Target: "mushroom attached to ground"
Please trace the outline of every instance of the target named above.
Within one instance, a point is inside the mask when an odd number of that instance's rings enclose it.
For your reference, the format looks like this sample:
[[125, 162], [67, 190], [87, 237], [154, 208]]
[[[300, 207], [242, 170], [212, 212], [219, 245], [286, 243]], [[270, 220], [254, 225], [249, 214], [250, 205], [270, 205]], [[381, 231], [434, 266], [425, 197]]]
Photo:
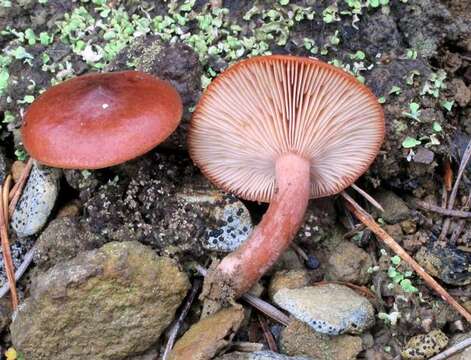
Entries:
[[196, 107], [190, 127], [189, 149], [192, 159], [205, 175], [217, 186], [248, 200], [270, 202], [269, 208], [249, 238], [239, 249], [225, 257], [208, 275], [205, 285], [205, 295], [212, 300], [223, 302], [239, 297], [255, 283], [278, 258], [289, 245], [302, 223], [309, 199], [323, 197], [338, 193], [349, 186], [367, 170], [379, 151], [384, 135], [384, 117], [382, 109], [377, 100], [367, 87], [342, 70], [317, 60], [290, 56], [276, 55], [250, 58], [231, 67], [212, 82]]
[[182, 102], [178, 93], [168, 82], [138, 71], [125, 71], [121, 72], [88, 74], [64, 82], [50, 88], [33, 102], [26, 112], [22, 128], [22, 139], [27, 152], [40, 163], [53, 167], [72, 169], [96, 169], [116, 165], [144, 154], [167, 138], [178, 126], [182, 113]]

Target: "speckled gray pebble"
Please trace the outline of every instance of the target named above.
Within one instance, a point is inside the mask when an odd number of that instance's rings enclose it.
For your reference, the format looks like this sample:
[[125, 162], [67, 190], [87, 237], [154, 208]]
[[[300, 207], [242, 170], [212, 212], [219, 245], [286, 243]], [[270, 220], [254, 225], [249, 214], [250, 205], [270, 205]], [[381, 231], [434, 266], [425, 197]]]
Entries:
[[214, 218], [217, 225], [207, 228], [204, 241], [202, 244], [204, 248], [211, 251], [226, 252], [231, 252], [237, 249], [249, 236], [253, 228], [253, 226], [249, 212], [243, 203], [234, 197], [225, 195], [219, 192], [210, 191], [205, 193], [179, 194], [179, 197], [190, 203], [205, 203], [212, 207], [211, 214]]
[[4, 181], [6, 177], [8, 172], [9, 162], [5, 155], [4, 154], [4, 150], [1, 146], [0, 148], [0, 185]]
[[313, 329], [318, 332], [330, 335], [337, 335], [345, 333], [355, 334], [359, 334], [374, 325], [374, 311], [373, 307], [369, 301], [349, 288], [341, 285], [333, 284], [326, 284], [317, 286], [305, 287], [297, 289], [280, 289], [274, 296], [274, 302], [279, 306], [292, 314], [293, 316], [309, 325]]
[[62, 173], [61, 170], [46, 167], [34, 164], [29, 178], [22, 195], [13, 214], [11, 223], [14, 230], [19, 237], [24, 237], [36, 234], [45, 224], [55, 204], [59, 189], [59, 180]]
[[257, 351], [259, 352], [247, 353], [237, 352], [226, 354], [223, 356], [216, 359], [219, 360], [313, 360], [308, 357], [298, 357], [300, 356], [292, 357], [273, 352], [269, 351]]

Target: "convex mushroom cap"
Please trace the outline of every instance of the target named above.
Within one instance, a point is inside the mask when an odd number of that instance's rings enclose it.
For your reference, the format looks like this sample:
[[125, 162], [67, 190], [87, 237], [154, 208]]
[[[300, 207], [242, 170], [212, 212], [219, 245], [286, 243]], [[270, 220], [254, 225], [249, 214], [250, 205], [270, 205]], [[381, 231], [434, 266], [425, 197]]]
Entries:
[[217, 77], [209, 86], [194, 112], [189, 135], [189, 149], [192, 158], [206, 176], [216, 185], [245, 199], [268, 202], [272, 199], [276, 189], [275, 164], [280, 155], [292, 152], [310, 161], [311, 192], [310, 197], [315, 198], [336, 194], [352, 184], [362, 174], [366, 171], [378, 153], [384, 137], [384, 115], [378, 101], [369, 89], [349, 74], [335, 67], [315, 59], [290, 56], [273, 55], [252, 58], [239, 62]]
[[50, 88], [36, 99], [27, 110], [22, 127], [23, 144], [30, 155], [41, 163], [54, 167], [77, 169], [91, 169], [102, 168], [118, 164], [142, 155], [166, 139], [178, 126], [182, 113], [181, 98], [175, 89], [167, 82], [141, 72], [133, 71], [89, 74], [66, 81]]

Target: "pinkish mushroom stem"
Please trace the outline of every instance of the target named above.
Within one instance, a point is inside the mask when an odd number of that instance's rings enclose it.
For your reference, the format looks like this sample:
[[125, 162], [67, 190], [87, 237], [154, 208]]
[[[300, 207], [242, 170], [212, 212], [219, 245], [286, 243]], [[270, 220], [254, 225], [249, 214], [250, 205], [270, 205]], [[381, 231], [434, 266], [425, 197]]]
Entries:
[[276, 173], [277, 191], [261, 221], [252, 233], [250, 237], [239, 249], [225, 257], [207, 279], [206, 290], [208, 298], [219, 301], [238, 297], [250, 289], [263, 274], [271, 267], [290, 244], [302, 223], [310, 195], [311, 188], [310, 179], [310, 162], [301, 156], [293, 153], [288, 153], [280, 156], [276, 161]]

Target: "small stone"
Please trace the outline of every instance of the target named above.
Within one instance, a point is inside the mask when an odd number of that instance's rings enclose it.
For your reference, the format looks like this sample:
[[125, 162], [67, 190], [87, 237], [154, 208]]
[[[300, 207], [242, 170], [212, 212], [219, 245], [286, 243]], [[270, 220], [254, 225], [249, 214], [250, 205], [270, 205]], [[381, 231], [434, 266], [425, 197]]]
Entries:
[[305, 270], [283, 270], [275, 273], [271, 279], [268, 289], [268, 295], [271, 300], [277, 291], [283, 288], [292, 289], [300, 288], [308, 285], [310, 280], [309, 272]]
[[461, 286], [471, 284], [471, 255], [469, 252], [463, 251], [455, 247], [448, 247], [434, 246], [432, 247], [421, 247], [420, 250], [416, 253], [415, 258], [420, 265], [431, 275], [437, 277], [447, 284]]
[[290, 313], [298, 319], [306, 323], [313, 329], [318, 332], [330, 335], [336, 335], [346, 333], [355, 334], [359, 334], [374, 325], [374, 311], [373, 307], [369, 301], [346, 286], [335, 284], [324, 284], [322, 285], [314, 286], [297, 289], [280, 289], [274, 296], [274, 302], [279, 306]]
[[381, 217], [387, 222], [391, 224], [395, 224], [408, 218], [410, 214], [409, 209], [404, 201], [398, 196], [394, 193], [390, 191], [382, 191], [375, 197], [377, 201], [381, 204], [385, 211], [381, 213]]
[[330, 336], [318, 333], [312, 330], [308, 325], [298, 321], [292, 321], [283, 331], [281, 337], [280, 344], [282, 352], [292, 356], [308, 356], [318, 360], [352, 360], [356, 359], [358, 354], [362, 351], [362, 341], [360, 337], [348, 335]]
[[7, 176], [8, 174], [8, 172], [9, 162], [7, 158], [4, 154], [4, 151], [2, 147], [0, 147], [0, 184], [2, 184]]
[[363, 285], [369, 281], [370, 277], [368, 270], [373, 264], [372, 260], [369, 254], [362, 249], [347, 241], [342, 241], [334, 250], [334, 251], [329, 258], [326, 265], [326, 280], [348, 282]]
[[390, 225], [386, 225], [384, 226], [384, 230], [392, 237], [396, 240], [399, 241], [401, 240], [404, 234], [403, 233], [402, 228], [400, 224], [394, 224]]
[[43, 270], [47, 269], [59, 263], [69, 260], [76, 256], [81, 252], [94, 249], [103, 245], [105, 241], [102, 237], [87, 230], [77, 220], [67, 217], [55, 219], [48, 224], [37, 240], [36, 251], [34, 256], [34, 260], [37, 266]]
[[241, 201], [231, 196], [226, 196], [222, 193], [218, 191], [211, 191], [203, 192], [199, 191], [189, 192], [177, 194], [177, 198], [182, 201], [182, 206], [193, 204], [204, 206], [211, 209], [210, 215], [213, 219], [212, 224], [206, 230], [205, 241], [202, 243], [204, 248], [211, 251], [228, 252], [235, 251], [249, 236], [252, 231], [253, 227], [249, 211]]
[[401, 355], [404, 360], [424, 360], [429, 358], [439, 353], [447, 346], [448, 342], [448, 338], [442, 331], [437, 329], [430, 332], [426, 334], [417, 335], [411, 338], [407, 343], [404, 351], [402, 351]]
[[[454, 355], [450, 356], [448, 360], [467, 360], [471, 359], [471, 347], [468, 347], [464, 350]], [[454, 345], [463, 341], [467, 339], [471, 338], [471, 332], [456, 335], [451, 339], [450, 344], [450, 345]]]
[[269, 351], [259, 351], [257, 352], [249, 353], [237, 352], [229, 353], [215, 359], [216, 360], [312, 360], [311, 358], [295, 356], [295, 357], [286, 356], [281, 354]]
[[239, 328], [244, 318], [244, 309], [240, 306], [233, 306], [235, 307], [225, 308], [212, 315], [201, 320], [192, 326], [176, 343], [169, 357], [169, 360], [210, 360], [222, 350], [227, 347], [233, 337]]
[[410, 219], [409, 219], [402, 221], [400, 224], [402, 229], [404, 233], [409, 235], [414, 234], [417, 230], [417, 226], [416, 222]]
[[24, 162], [17, 160], [18, 161], [14, 161], [11, 168], [11, 172], [13, 180], [16, 184], [20, 179], [22, 174], [26, 166], [26, 165]]
[[454, 94], [454, 98], [458, 105], [462, 107], [466, 107], [471, 100], [471, 91], [466, 85], [462, 79], [456, 78], [451, 81], [451, 87], [453, 90]]
[[123, 360], [143, 353], [155, 343], [174, 318], [175, 312], [184, 298], [189, 287], [189, 282], [186, 274], [180, 271], [172, 259], [157, 256], [152, 249], [136, 242], [108, 243], [98, 250], [85, 252], [71, 260], [60, 263], [33, 279], [30, 290], [30, 295], [18, 310], [10, 328], [13, 346], [25, 355], [25, 359], [45, 359], [68, 360], [72, 359]]
[[68, 217], [75, 217], [79, 215], [80, 213], [80, 203], [76, 200], [75, 200], [68, 203], [58, 210], [57, 217], [56, 215], [57, 218]]
[[51, 212], [55, 204], [59, 190], [59, 183], [61, 172], [59, 169], [49, 168], [35, 164], [32, 169], [29, 178], [19, 201], [11, 219], [11, 224], [19, 238], [33, 235], [40, 231], [46, 223]]
[[431, 164], [433, 162], [434, 158], [434, 152], [428, 149], [421, 147], [419, 148], [418, 148], [413, 157], [413, 161], [417, 163], [427, 164]]
[[0, 301], [0, 332], [3, 332], [7, 327], [10, 324], [12, 315], [12, 310], [10, 300], [7, 298], [1, 298]]
[[297, 254], [292, 248], [289, 248], [281, 254], [277, 261], [269, 271], [274, 272], [284, 270], [302, 270], [306, 269], [304, 265]]

